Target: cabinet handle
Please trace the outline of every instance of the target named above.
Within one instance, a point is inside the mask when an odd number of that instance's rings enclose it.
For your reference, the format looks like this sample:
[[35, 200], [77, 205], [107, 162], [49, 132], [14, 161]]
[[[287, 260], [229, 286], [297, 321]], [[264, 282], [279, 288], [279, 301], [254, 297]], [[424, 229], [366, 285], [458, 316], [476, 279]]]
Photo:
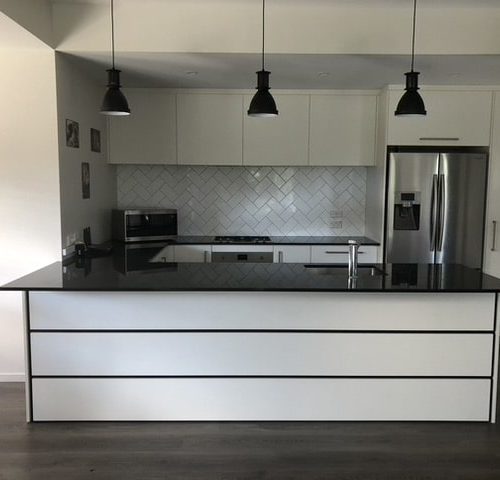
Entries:
[[208, 252], [206, 249], [204, 252], [204, 263], [208, 263]]
[[283, 263], [283, 251], [279, 251], [278, 254], [278, 263]]
[[419, 140], [424, 141], [431, 141], [435, 140], [442, 141], [458, 141], [461, 139], [458, 137], [420, 137]]
[[[326, 251], [323, 253], [328, 254], [340, 254], [344, 255], [350, 253], [347, 251]], [[363, 254], [366, 252], [360, 251], [358, 251], [358, 254]]]
[[497, 223], [499, 222], [495, 221], [492, 221], [493, 229], [492, 245], [491, 250], [492, 252], [496, 251], [496, 239]]

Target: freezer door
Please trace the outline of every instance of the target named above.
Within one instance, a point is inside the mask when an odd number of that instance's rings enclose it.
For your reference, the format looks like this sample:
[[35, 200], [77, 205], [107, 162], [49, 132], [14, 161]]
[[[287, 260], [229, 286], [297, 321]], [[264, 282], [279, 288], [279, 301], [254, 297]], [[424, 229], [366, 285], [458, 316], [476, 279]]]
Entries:
[[[386, 236], [386, 261], [390, 263], [434, 263], [434, 255], [437, 212], [437, 189], [439, 169], [439, 153], [392, 153], [389, 158], [389, 171], [387, 195]], [[419, 219], [418, 225], [414, 222], [410, 222], [398, 221], [398, 215], [404, 214], [404, 205], [401, 201], [401, 194], [413, 194], [417, 195], [415, 200], [420, 203], [418, 215]], [[407, 226], [414, 223], [414, 230]], [[417, 215], [417, 211], [411, 214]]]
[[484, 220], [487, 174], [487, 158], [486, 154], [458, 153], [440, 154], [439, 189], [440, 204], [439, 211], [436, 246], [436, 263], [459, 263], [472, 268], [481, 268], [484, 236]]

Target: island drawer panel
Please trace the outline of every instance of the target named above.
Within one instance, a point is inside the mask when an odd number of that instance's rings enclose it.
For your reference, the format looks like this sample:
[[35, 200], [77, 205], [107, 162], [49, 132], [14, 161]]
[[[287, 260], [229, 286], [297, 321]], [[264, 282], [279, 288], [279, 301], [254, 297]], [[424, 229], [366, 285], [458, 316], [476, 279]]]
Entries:
[[268, 420], [272, 421], [295, 420], [352, 420], [489, 421], [490, 381], [481, 379], [309, 379], [236, 379], [232, 378], [198, 379], [187, 378], [173, 379], [37, 379], [33, 379], [34, 421], [69, 421], [73, 420], [104, 421], [181, 421]]
[[485, 333], [430, 333], [258, 333], [254, 332], [238, 333], [229, 332], [183, 333], [164, 332], [144, 333], [63, 333], [42, 332], [31, 334], [32, 374], [45, 376], [76, 375], [88, 376], [97, 375], [147, 376], [206, 375], [346, 376], [366, 375], [373, 376], [491, 376], [493, 334]]
[[[313, 245], [311, 248], [311, 263], [339, 263], [346, 264], [348, 263], [349, 249], [349, 245]], [[358, 252], [359, 255], [358, 260], [360, 264], [373, 263], [377, 263], [378, 246], [372, 246], [360, 245]]]
[[317, 292], [30, 292], [30, 324], [32, 329], [138, 329], [255, 329], [348, 330], [473, 330], [492, 331], [494, 327], [495, 293], [369, 293], [349, 292], [345, 293]]

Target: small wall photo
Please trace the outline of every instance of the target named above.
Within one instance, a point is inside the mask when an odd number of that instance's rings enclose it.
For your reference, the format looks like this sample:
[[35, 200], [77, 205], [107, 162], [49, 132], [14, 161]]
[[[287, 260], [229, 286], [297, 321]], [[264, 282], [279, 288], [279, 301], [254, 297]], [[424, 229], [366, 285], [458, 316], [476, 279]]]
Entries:
[[90, 130], [90, 137], [91, 151], [94, 152], [100, 153], [101, 151], [101, 137], [100, 130], [99, 130], [92, 128]]
[[79, 123], [70, 119], [66, 119], [66, 146], [73, 148], [79, 148], [80, 143], [79, 140]]
[[85, 199], [89, 199], [90, 197], [90, 166], [88, 162], [82, 162], [81, 166], [81, 170], [82, 192], [82, 198]]

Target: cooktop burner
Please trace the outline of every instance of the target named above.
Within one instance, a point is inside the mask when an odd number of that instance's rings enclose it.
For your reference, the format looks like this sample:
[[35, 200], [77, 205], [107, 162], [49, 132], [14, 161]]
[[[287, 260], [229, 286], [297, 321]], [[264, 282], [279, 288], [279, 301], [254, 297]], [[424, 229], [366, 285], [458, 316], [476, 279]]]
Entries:
[[271, 241], [270, 236], [215, 236], [215, 242], [222, 243], [266, 243]]

